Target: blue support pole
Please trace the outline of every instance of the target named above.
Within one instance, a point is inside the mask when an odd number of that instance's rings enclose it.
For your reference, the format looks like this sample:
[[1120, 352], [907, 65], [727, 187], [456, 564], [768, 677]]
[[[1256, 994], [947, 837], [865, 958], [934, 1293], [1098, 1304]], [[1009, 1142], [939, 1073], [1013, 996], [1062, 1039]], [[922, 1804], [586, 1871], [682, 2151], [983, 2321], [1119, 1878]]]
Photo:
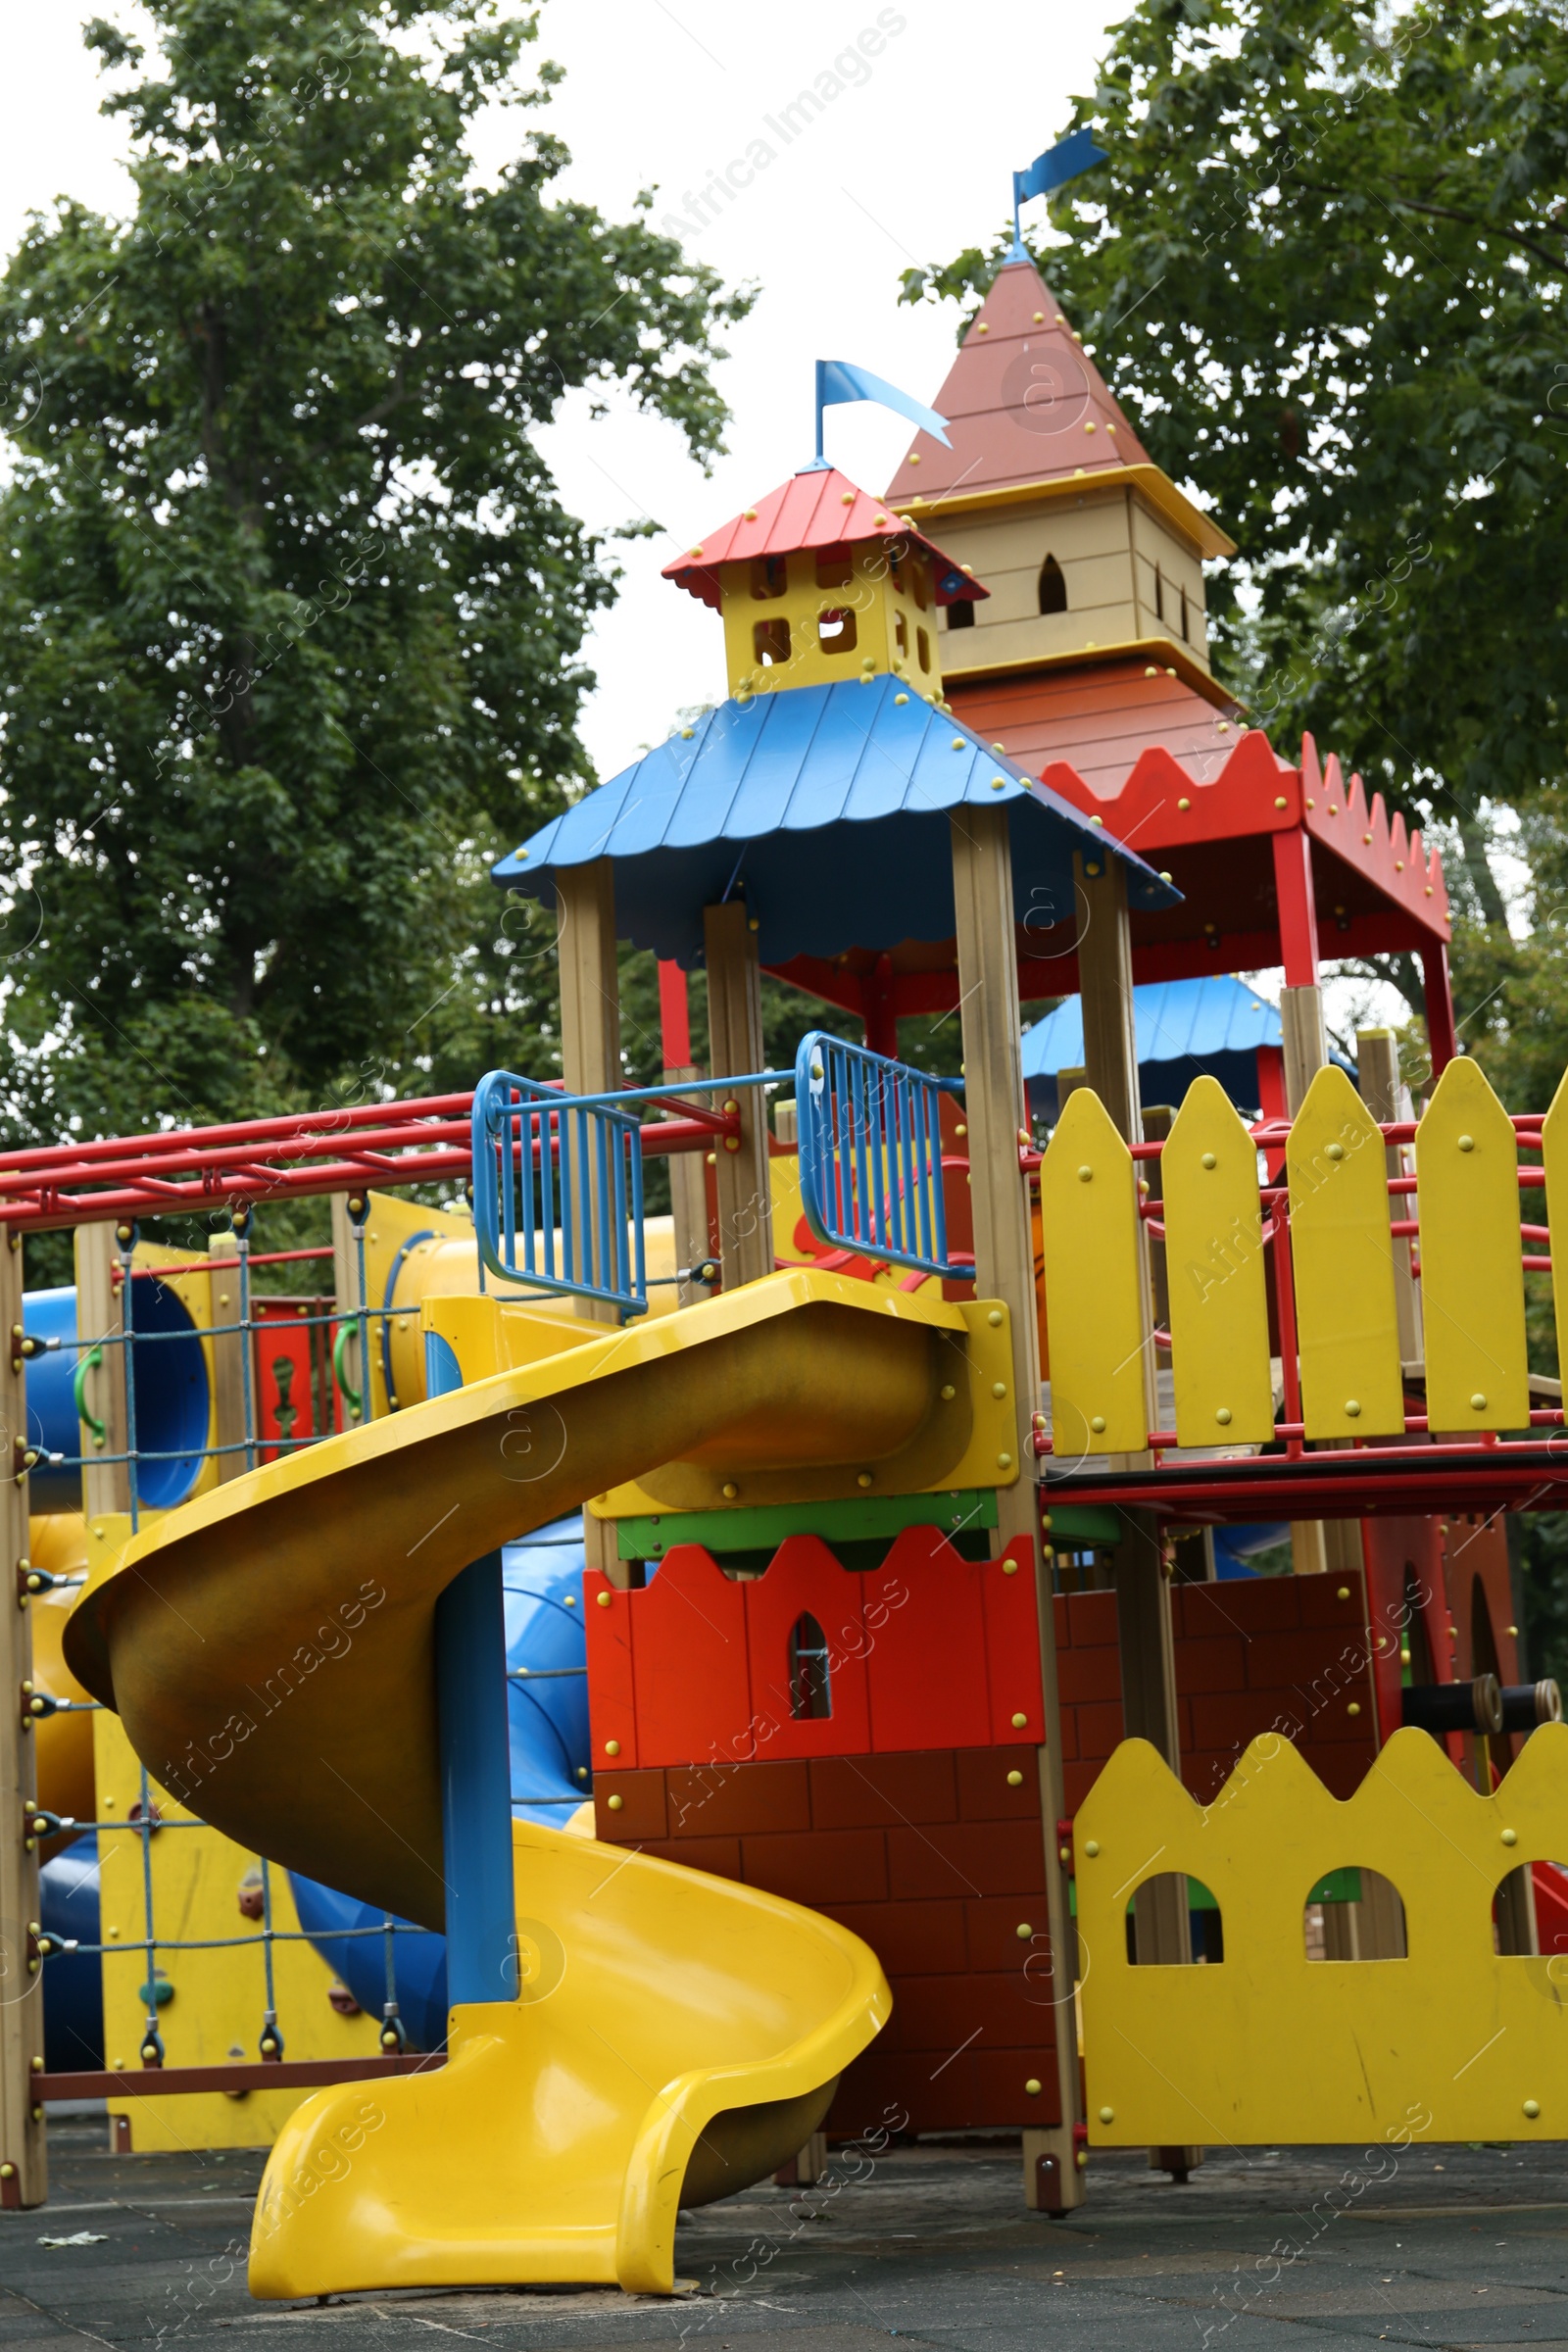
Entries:
[[[438, 1597], [435, 1613], [436, 1673], [442, 1794], [448, 1986], [450, 2005], [512, 1999], [517, 1997], [506, 1631], [501, 1551], [497, 1550], [468, 1565]], [[427, 1393], [434, 1397], [464, 1385], [456, 1353], [437, 1334], [425, 1334]]]
[[468, 1565], [439, 1596], [435, 1613], [437, 1688], [440, 1738], [449, 2000], [452, 2005], [512, 1999], [517, 1994], [506, 1645], [501, 1554], [499, 1549]]

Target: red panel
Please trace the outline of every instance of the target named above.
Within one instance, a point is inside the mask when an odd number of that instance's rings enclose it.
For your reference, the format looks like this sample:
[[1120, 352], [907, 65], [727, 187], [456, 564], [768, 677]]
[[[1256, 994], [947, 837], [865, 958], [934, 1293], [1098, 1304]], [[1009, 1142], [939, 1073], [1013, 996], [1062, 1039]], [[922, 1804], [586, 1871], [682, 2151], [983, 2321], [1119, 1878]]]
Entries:
[[1000, 1559], [982, 1566], [979, 1573], [986, 1641], [992, 1739], [1000, 1743], [1045, 1742], [1045, 1723], [1033, 1541], [1027, 1536], [1014, 1539]]
[[[830, 1915], [841, 1925], [861, 1937], [873, 1949], [889, 1977], [926, 1971], [962, 1972], [967, 1965], [963, 1903], [956, 1899], [902, 1903], [848, 1903], [831, 1907]], [[829, 1908], [818, 1902], [814, 1908]]]
[[[880, 1899], [887, 1894], [886, 1833], [878, 1830], [844, 1830], [744, 1837], [742, 1843], [746, 1883], [808, 1906]], [[951, 1884], [936, 1891], [950, 1895], [957, 1891]]]
[[[820, 1538], [807, 1535], [785, 1539], [761, 1579], [742, 1587], [757, 1753], [772, 1757], [800, 1757], [863, 1752], [871, 1745], [865, 1629], [861, 1610], [863, 1579], [843, 1569]], [[828, 1647], [830, 1715], [817, 1719], [797, 1719], [792, 1712], [789, 1658], [791, 1635], [802, 1614], [815, 1618]]]
[[[600, 1571], [588, 1568], [584, 1573], [583, 1595], [592, 1752], [595, 1765], [608, 1768], [607, 1741], [619, 1742], [613, 1767], [623, 1771], [642, 1763], [637, 1736], [629, 1595], [612, 1587]], [[600, 1605], [600, 1593], [609, 1594], [608, 1605]]]
[[[960, 1751], [956, 1758], [960, 1817], [966, 1820], [1040, 1818], [1039, 1752], [1035, 1746], [998, 1746], [990, 1749]], [[1009, 1786], [1008, 1775], [1013, 1771], [1022, 1775], [1018, 1787]]]
[[985, 1745], [992, 1739], [980, 1566], [962, 1560], [938, 1530], [910, 1527], [898, 1536], [882, 1569], [862, 1579], [868, 1648], [871, 1735], [876, 1750]]
[[1041, 1824], [1034, 1822], [969, 1822], [955, 1828], [934, 1827], [891, 1830], [887, 1834], [890, 1891], [895, 1900], [960, 1896], [970, 1899], [997, 1892], [1032, 1895], [1043, 1910], [1045, 1856]]
[[596, 1837], [608, 1841], [625, 1842], [662, 1839], [666, 1830], [664, 1776], [661, 1770], [616, 1771], [595, 1775]]
[[806, 1763], [762, 1761], [671, 1768], [666, 1775], [670, 1834], [715, 1836], [774, 1831], [806, 1831], [812, 1825]]
[[1318, 979], [1316, 908], [1314, 902], [1310, 843], [1304, 830], [1274, 833], [1273, 848], [1281, 955], [1287, 987], [1315, 986]]
[[724, 1576], [709, 1552], [699, 1545], [674, 1545], [646, 1591], [616, 1597], [629, 1606], [632, 1618], [639, 1762], [646, 1764], [707, 1763], [744, 1759], [755, 1754], [742, 1587]]
[[[256, 1429], [264, 1441], [258, 1457], [264, 1464], [279, 1457], [279, 1440], [297, 1443], [319, 1434], [315, 1388], [320, 1375], [324, 1392], [325, 1325], [301, 1319], [332, 1311], [330, 1298], [252, 1298], [251, 1315], [262, 1326], [254, 1333], [254, 1375], [256, 1383]], [[236, 1308], [218, 1309], [218, 1321], [235, 1320]]]
[[822, 1759], [810, 1764], [811, 1823], [815, 1828], [881, 1827], [911, 1821], [948, 1823], [958, 1818], [953, 1754], [939, 1749], [931, 1752]]

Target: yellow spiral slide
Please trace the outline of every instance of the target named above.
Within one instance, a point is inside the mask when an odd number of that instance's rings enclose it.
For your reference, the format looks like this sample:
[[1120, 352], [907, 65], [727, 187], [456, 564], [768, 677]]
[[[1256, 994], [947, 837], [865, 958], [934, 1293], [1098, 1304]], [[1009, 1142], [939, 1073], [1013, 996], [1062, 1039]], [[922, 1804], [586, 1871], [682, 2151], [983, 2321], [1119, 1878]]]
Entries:
[[885, 1292], [832, 1275], [788, 1271], [712, 1301], [621, 1330], [553, 1325], [549, 1355], [515, 1364], [539, 1317], [490, 1303], [489, 1373], [423, 1403], [278, 1461], [206, 1495], [143, 1533], [74, 1611], [64, 1646], [90, 1691], [115, 1708], [152, 1776], [235, 1839], [288, 1866], [448, 1935], [454, 2000], [445, 2067], [322, 2090], [301, 2105], [272, 2151], [256, 2213], [249, 2276], [261, 2297], [424, 2284], [617, 2280], [628, 2290], [669, 2292], [677, 2208], [742, 2187], [783, 2162], [821, 2122], [840, 2073], [886, 2022], [891, 1998], [875, 1955], [849, 1932], [792, 1903], [593, 1839], [512, 1822], [504, 1962], [465, 2000], [463, 1876], [470, 1823], [452, 1748], [466, 1734], [437, 1654], [438, 1602], [499, 1547], [625, 1481], [666, 1472], [821, 1494], [956, 1485], [986, 1447], [995, 1483], [999, 1414], [972, 1359], [1005, 1344], [999, 1310]]

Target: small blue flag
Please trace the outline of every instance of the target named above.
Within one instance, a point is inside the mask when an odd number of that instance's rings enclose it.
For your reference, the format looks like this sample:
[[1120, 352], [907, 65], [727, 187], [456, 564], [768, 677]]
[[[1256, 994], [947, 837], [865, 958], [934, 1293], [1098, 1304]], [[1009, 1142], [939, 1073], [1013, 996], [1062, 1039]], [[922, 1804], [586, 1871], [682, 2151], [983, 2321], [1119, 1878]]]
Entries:
[[922, 427], [945, 446], [951, 446], [946, 429], [947, 421], [942, 416], [864, 368], [844, 361], [816, 361], [816, 466], [826, 466], [823, 450], [823, 414], [826, 406], [865, 401], [877, 403]]
[[1091, 130], [1082, 127], [1037, 157], [1025, 171], [1012, 173], [1014, 232], [1012, 259], [1028, 259], [1022, 244], [1018, 216], [1023, 203], [1044, 194], [1048, 194], [1107, 158], [1106, 151], [1096, 148]]

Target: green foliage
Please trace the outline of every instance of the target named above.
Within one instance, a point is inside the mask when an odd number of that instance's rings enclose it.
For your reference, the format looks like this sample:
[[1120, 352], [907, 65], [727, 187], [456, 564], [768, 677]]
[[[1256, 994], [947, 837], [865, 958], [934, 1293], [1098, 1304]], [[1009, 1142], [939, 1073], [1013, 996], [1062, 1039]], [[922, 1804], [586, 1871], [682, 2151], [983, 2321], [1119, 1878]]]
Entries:
[[1519, 1521], [1525, 1617], [1523, 1630], [1528, 1672], [1532, 1680], [1554, 1679], [1568, 1686], [1568, 1513], [1522, 1514]]
[[520, 73], [536, 18], [502, 1], [151, 0], [165, 61], [148, 74], [138, 46], [100, 22], [86, 39], [124, 83], [109, 101], [133, 132], [134, 219], [115, 224], [69, 201], [31, 224], [0, 286], [0, 350], [18, 468], [0, 503], [0, 854], [6, 875], [4, 1120], [16, 1140], [237, 1114], [338, 1096], [469, 1084], [485, 1062], [549, 1063], [555, 964], [532, 917], [497, 900], [487, 865], [590, 779], [574, 724], [591, 678], [578, 658], [587, 622], [614, 592], [608, 552], [562, 509], [533, 438], [570, 391], [615, 382], [679, 427], [699, 458], [716, 451], [724, 413], [708, 375], [715, 328], [747, 307], [637, 214], [620, 224], [552, 191], [565, 150], [519, 119], [516, 155], [491, 189], [473, 183], [465, 133], [487, 98], [537, 108], [557, 72]]
[[[1458, 1009], [1491, 1073], [1518, 1069], [1537, 1094], [1568, 1061], [1568, 1011], [1558, 978], [1554, 928], [1515, 955], [1489, 852], [1497, 805], [1542, 815], [1560, 880], [1557, 805], [1565, 768], [1561, 686], [1568, 658], [1568, 21], [1546, 0], [1428, 0], [1401, 12], [1367, 0], [1144, 0], [1115, 31], [1096, 89], [1074, 113], [1110, 158], [1052, 199], [1052, 223], [1073, 241], [1042, 257], [1054, 286], [1157, 463], [1215, 511], [1243, 552], [1211, 580], [1211, 620], [1222, 664], [1282, 748], [1307, 727], [1412, 817], [1444, 824], [1446, 863], [1466, 917], [1455, 957]], [[1003, 233], [991, 248], [905, 273], [906, 300], [958, 298], [969, 317], [1006, 250]], [[1414, 971], [1395, 973], [1415, 1002]]]

